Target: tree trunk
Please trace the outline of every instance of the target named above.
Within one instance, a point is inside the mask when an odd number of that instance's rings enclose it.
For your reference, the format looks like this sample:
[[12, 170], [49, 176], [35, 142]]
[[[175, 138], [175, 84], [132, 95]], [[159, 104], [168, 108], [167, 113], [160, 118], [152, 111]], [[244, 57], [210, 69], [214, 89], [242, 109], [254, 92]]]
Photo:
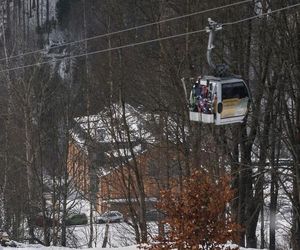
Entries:
[[[62, 190], [63, 188], [62, 195], [62, 214], [61, 233], [61, 245], [65, 247], [67, 246], [67, 229], [66, 225], [67, 213], [67, 204], [69, 184], [69, 179], [68, 168], [67, 163], [68, 165], [68, 161], [69, 153], [68, 155], [69, 150], [69, 136], [65, 137], [68, 138], [66, 141], [66, 150], [65, 154], [66, 154], [64, 165], [64, 172], [63, 170], [64, 175], [63, 180], [64, 180]], [[67, 132], [67, 136], [69, 134], [68, 130]], [[67, 127], [69, 127], [68, 124]]]
[[[8, 95], [6, 111], [6, 117], [4, 125], [5, 131], [5, 139], [4, 144], [5, 142], [4, 155], [4, 164], [3, 181], [1, 193], [0, 198], [0, 206], [1, 204], [0, 211], [0, 226], [6, 228], [7, 225], [6, 220], [6, 207], [7, 185], [7, 180], [8, 182], [7, 176], [8, 178], [7, 173], [9, 169], [10, 147], [9, 136], [10, 138], [9, 133], [11, 125], [11, 117], [12, 97], [11, 88], [12, 84], [9, 71], [8, 73], [7, 71], [5, 76], [6, 82], [6, 87]], [[1, 31], [2, 29], [3, 37], [3, 46], [5, 58], [5, 64], [8, 69], [10, 65], [8, 57], [9, 57], [9, 49], [7, 43], [7, 38], [6, 34], [10, 28], [5, 29], [3, 24], [2, 23]], [[2, 11], [3, 19], [4, 19], [4, 11]], [[7, 19], [11, 18], [7, 15]], [[4, 22], [4, 20], [2, 20], [2, 22]]]
[[[296, 180], [295, 179], [293, 187], [294, 201], [293, 211], [292, 228], [291, 233], [292, 231], [292, 249], [295, 250], [300, 250], [300, 217], [299, 213], [300, 209], [299, 192], [298, 186], [296, 182], [298, 181]], [[298, 163], [298, 165], [297, 168], [299, 165]], [[296, 166], [295, 167], [296, 169]]]
[[28, 112], [29, 107], [25, 106], [24, 114], [25, 128], [25, 139], [26, 161], [27, 182], [28, 194], [28, 222], [30, 238], [31, 238], [30, 243], [33, 244], [34, 242], [35, 235], [34, 234], [34, 213], [32, 207], [33, 209], [33, 189], [34, 191], [33, 182], [33, 176], [34, 178], [33, 169], [33, 164], [32, 166], [33, 160], [32, 144], [31, 131], [31, 118], [29, 110]]
[[[276, 218], [277, 208], [278, 190], [278, 186], [277, 167], [280, 156], [280, 151], [282, 144], [281, 146], [280, 140], [276, 144], [276, 136], [275, 131], [277, 127], [278, 122], [277, 121], [277, 114], [278, 106], [273, 113], [272, 118], [273, 122], [271, 130], [271, 150], [270, 154], [271, 172], [271, 178], [270, 201], [270, 215], [269, 238], [269, 249], [271, 250], [275, 250], [276, 248]], [[282, 131], [281, 122], [280, 124], [279, 131]], [[278, 103], [281, 101], [277, 99]], [[276, 151], [277, 149], [277, 153], [276, 155]]]
[[260, 215], [261, 216], [260, 220], [261, 222], [260, 237], [261, 235], [260, 239], [261, 245], [260, 243], [260, 248], [263, 249], [265, 248], [265, 224], [264, 207], [264, 203], [263, 196], [262, 194], [262, 199], [261, 203], [262, 203]]
[[108, 242], [109, 230], [109, 225], [107, 222], [105, 226], [104, 238], [103, 239], [102, 248], [106, 248]]
[[276, 229], [276, 222], [277, 204], [278, 191], [277, 184], [277, 175], [273, 169], [271, 176], [271, 189], [270, 194], [271, 192], [270, 211], [270, 227], [269, 232], [270, 236], [269, 243], [269, 249], [271, 250], [275, 250], [275, 246], [276, 240], [275, 241]]

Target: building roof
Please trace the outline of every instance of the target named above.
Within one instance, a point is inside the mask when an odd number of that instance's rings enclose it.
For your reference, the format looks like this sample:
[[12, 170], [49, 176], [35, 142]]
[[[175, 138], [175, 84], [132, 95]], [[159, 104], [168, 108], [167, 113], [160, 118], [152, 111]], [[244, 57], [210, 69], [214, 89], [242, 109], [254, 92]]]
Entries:
[[[92, 158], [99, 167], [98, 172], [98, 176], [104, 176], [108, 174], [113, 170], [117, 169], [130, 161], [133, 158], [132, 151], [135, 156], [140, 155], [146, 151], [146, 143], [150, 143], [154, 141], [154, 139], [146, 129], [145, 123], [148, 117], [137, 109], [127, 104], [124, 109], [118, 105], [114, 105], [109, 108], [107, 108], [98, 114], [89, 116], [78, 117], [74, 119], [74, 126], [70, 133], [75, 144], [88, 155], [93, 149], [96, 156]], [[128, 137], [127, 129], [130, 132]], [[129, 145], [133, 148], [129, 149]], [[129, 139], [130, 139], [131, 144], [129, 144]]]
[[[106, 109], [98, 114], [89, 116], [78, 117], [74, 119], [75, 123], [78, 125], [77, 128], [72, 131], [72, 136], [79, 144], [84, 145], [87, 138], [88, 138], [101, 143], [109, 143], [128, 142], [129, 137], [125, 128], [128, 127], [131, 141], [144, 140], [151, 140], [151, 136], [149, 132], [145, 130], [144, 122], [146, 121], [146, 116], [141, 113], [140, 111], [129, 105], [126, 105], [124, 110], [120, 105], [112, 105], [111, 107]], [[81, 132], [82, 133], [78, 133], [78, 128], [80, 128]]]

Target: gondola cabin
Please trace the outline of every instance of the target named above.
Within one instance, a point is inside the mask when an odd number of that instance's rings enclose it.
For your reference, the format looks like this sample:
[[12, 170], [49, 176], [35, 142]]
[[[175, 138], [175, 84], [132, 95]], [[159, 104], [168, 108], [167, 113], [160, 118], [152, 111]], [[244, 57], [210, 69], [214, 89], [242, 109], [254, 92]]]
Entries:
[[205, 76], [197, 81], [193, 86], [190, 96], [190, 120], [193, 121], [218, 125], [238, 123], [242, 123], [247, 115], [250, 101], [250, 94], [247, 86], [243, 80], [237, 77], [235, 78], [230, 77], [224, 78], [219, 77]]

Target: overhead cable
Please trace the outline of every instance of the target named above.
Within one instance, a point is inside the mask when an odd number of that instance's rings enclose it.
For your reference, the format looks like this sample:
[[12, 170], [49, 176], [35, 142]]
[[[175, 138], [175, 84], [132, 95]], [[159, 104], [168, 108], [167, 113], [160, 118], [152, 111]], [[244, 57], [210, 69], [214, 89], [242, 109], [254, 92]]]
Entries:
[[[57, 59], [53, 59], [37, 63], [25, 65], [24, 66], [14, 67], [6, 69], [0, 71], [0, 73], [4, 72], [17, 70], [21, 69], [28, 68], [35, 66], [39, 66], [50, 63], [54, 63], [65, 60], [70, 59], [78, 58], [107, 52], [121, 49], [128, 48], [155, 42], [162, 41], [185, 36], [190, 35], [206, 32], [206, 29], [201, 29], [199, 30], [191, 31], [164, 37], [138, 42], [114, 47], [101, 50], [98, 50], [80, 54], [78, 55], [72, 55]], [[270, 12], [246, 18], [231, 22], [224, 23], [223, 26], [226, 26], [238, 24], [247, 21], [267, 16], [281, 11], [300, 6], [299, 2], [298, 4], [296, 4], [280, 8]]]
[[[214, 11], [221, 10], [226, 8], [235, 6], [250, 2], [252, 2], [252, 0], [243, 0], [245, 1], [241, 1], [226, 5], [224, 5], [216, 7], [209, 9], [199, 11], [183, 15], [170, 18], [154, 22], [141, 25], [132, 27], [125, 29], [107, 33], [94, 36], [83, 39], [78, 40], [64, 43], [50, 47], [50, 49], [54, 49], [73, 45], [84, 42], [102, 38], [111, 36], [119, 34], [126, 32], [132, 31], [160, 24], [177, 20], [189, 17]], [[47, 47], [43, 49], [35, 50], [36, 51], [31, 51], [14, 55], [7, 58], [0, 58], [0, 62], [8, 59], [9, 60], [16, 58], [30, 55], [47, 51]]]

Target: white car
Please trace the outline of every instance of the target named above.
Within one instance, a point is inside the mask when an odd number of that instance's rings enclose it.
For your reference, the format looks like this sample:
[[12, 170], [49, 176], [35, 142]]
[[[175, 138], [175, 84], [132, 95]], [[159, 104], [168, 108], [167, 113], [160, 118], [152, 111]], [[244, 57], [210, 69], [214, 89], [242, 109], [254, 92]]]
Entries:
[[102, 214], [102, 215], [95, 218], [95, 223], [99, 224], [108, 223], [118, 223], [124, 221], [124, 217], [123, 214], [117, 211], [108, 211]]

